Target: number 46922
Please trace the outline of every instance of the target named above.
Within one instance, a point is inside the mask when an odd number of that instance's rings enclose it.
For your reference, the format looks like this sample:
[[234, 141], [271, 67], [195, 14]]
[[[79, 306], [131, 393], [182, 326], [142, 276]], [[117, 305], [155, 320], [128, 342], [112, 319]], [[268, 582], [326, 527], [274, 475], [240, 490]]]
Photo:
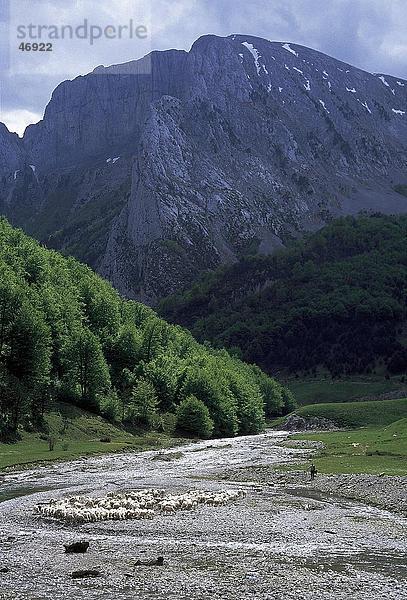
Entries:
[[52, 43], [47, 43], [43, 42], [39, 43], [33, 43], [23, 42], [19, 45], [18, 49], [22, 51], [34, 51], [47, 52], [52, 51]]

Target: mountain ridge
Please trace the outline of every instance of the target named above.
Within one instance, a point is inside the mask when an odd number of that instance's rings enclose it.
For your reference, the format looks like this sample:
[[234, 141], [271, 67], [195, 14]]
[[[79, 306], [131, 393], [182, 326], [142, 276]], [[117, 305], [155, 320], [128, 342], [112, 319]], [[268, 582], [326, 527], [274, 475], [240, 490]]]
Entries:
[[41, 122], [28, 127], [21, 143], [0, 132], [0, 195], [1, 212], [43, 242], [89, 263], [126, 295], [155, 305], [160, 298], [189, 285], [200, 272], [237, 260], [248, 251], [269, 254], [284, 244], [286, 239], [320, 227], [332, 217], [367, 210], [386, 212], [405, 212], [407, 200], [392, 188], [406, 183], [407, 141], [407, 81], [388, 75], [375, 75], [291, 42], [269, 42], [260, 38], [236, 34], [228, 37], [204, 36], [195, 41], [189, 52], [181, 50], [155, 51], [139, 60], [117, 65], [96, 67], [92, 73], [60, 84], [54, 91]]

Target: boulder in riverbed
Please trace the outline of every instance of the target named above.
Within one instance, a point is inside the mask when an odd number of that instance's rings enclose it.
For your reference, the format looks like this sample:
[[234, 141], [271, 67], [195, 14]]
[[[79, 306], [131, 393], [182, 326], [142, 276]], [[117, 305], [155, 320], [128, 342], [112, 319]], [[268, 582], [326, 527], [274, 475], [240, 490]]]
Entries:
[[71, 573], [71, 577], [74, 579], [86, 578], [91, 577], [99, 577], [103, 574], [97, 569], [84, 569], [82, 570], [78, 570]]
[[65, 552], [68, 553], [86, 553], [89, 547], [89, 542], [87, 541], [79, 541], [77, 542], [76, 542], [64, 544]]
[[164, 562], [164, 557], [160, 556], [156, 559], [146, 560], [145, 561], [139, 560], [136, 561], [135, 566], [163, 566]]

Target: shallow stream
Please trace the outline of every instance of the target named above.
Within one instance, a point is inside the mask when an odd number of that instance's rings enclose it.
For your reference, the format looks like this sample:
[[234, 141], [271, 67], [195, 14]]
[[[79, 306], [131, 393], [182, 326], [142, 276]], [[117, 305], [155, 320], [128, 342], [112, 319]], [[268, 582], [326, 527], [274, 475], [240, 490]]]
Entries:
[[[192, 599], [349, 600], [407, 600], [407, 520], [399, 515], [331, 495], [319, 493], [309, 485], [285, 487], [275, 482], [228, 481], [227, 470], [249, 469], [261, 466], [282, 464], [309, 457], [310, 449], [283, 447], [279, 444], [288, 436], [280, 431], [263, 435], [193, 444], [166, 451], [164, 457], [158, 452], [115, 454], [35, 467], [21, 472], [11, 472], [0, 475], [0, 600], [131, 599], [137, 598]], [[54, 498], [80, 494], [95, 495], [147, 487], [157, 487], [176, 492], [194, 488], [207, 490], [245, 488], [247, 496], [223, 507], [201, 506], [193, 510], [155, 516], [154, 520], [101, 522], [73, 526], [49, 519], [45, 520], [33, 514], [34, 504]], [[63, 542], [86, 539], [91, 546], [85, 555], [64, 554]], [[71, 574], [75, 569], [99, 569], [101, 577], [73, 580]], [[164, 556], [164, 566], [136, 566], [135, 561]]]

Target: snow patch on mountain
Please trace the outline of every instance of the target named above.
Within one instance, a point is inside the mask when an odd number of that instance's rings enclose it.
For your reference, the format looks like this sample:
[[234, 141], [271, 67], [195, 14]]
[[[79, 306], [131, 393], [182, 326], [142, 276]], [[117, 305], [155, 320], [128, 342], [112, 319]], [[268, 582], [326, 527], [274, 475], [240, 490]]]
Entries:
[[246, 42], [242, 42], [242, 45], [246, 47], [252, 55], [254, 60], [257, 72], [258, 76], [259, 75], [261, 70], [261, 66], [259, 61], [260, 55], [257, 49], [255, 48], [253, 44]]
[[39, 182], [38, 177], [36, 171], [36, 166], [32, 164], [29, 165], [29, 166], [33, 173], [36, 181], [37, 181], [37, 183]]
[[330, 111], [327, 108], [324, 101], [320, 99], [319, 100], [320, 104], [322, 105], [325, 111], [329, 114]]
[[367, 103], [367, 101], [362, 102], [358, 97], [357, 101], [370, 113], [368, 114], [372, 114], [372, 112], [369, 107]]
[[390, 87], [389, 83], [388, 83], [383, 75], [381, 76], [379, 76], [379, 80], [381, 80], [383, 84], [387, 87]]
[[283, 48], [289, 52], [297, 57], [298, 57], [298, 53], [293, 49], [292, 49], [288, 43], [286, 43], [282, 45]]

